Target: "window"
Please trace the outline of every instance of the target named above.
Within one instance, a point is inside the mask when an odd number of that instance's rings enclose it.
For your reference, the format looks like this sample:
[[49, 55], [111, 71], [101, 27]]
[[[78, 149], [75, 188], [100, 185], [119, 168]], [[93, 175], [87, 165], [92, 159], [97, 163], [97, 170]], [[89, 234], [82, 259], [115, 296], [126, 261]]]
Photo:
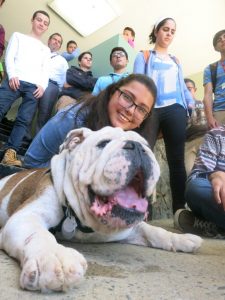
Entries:
[[121, 14], [121, 10], [115, 0], [53, 0], [48, 5], [62, 18], [81, 35], [85, 37], [89, 35], [107, 24], [113, 20]]

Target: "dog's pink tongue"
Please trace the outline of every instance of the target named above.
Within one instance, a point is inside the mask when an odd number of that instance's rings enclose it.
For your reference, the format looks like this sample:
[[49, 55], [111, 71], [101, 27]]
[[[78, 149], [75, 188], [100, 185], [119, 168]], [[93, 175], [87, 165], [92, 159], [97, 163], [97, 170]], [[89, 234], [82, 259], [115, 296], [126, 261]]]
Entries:
[[138, 195], [134, 189], [135, 188], [129, 187], [124, 188], [124, 189], [114, 193], [114, 194], [108, 197], [108, 201], [107, 203], [103, 203], [98, 197], [99, 196], [96, 197], [94, 202], [91, 207], [91, 211], [93, 211], [96, 215], [101, 216], [102, 216], [108, 213], [107, 212], [111, 211], [114, 205], [118, 204], [122, 207], [129, 209], [134, 209], [142, 213], [146, 213], [148, 205], [147, 199], [143, 198], [139, 198]]
[[148, 203], [146, 199], [144, 198], [139, 198], [139, 197], [135, 190], [131, 187], [126, 187], [126, 188], [115, 193], [114, 194], [112, 197], [117, 200], [116, 201], [116, 202], [123, 207], [132, 209], [132, 208], [137, 210], [137, 211], [145, 213], [147, 211]]

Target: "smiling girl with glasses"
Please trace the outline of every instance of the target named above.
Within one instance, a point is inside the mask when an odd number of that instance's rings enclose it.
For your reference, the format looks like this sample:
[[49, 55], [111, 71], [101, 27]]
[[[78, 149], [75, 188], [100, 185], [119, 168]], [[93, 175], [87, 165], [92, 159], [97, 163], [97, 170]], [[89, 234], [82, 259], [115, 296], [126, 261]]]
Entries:
[[26, 153], [24, 161], [26, 167], [45, 167], [49, 166], [50, 160], [54, 154], [58, 154], [60, 144], [61, 145], [69, 131], [76, 128], [85, 127], [95, 130], [101, 129], [106, 126], [119, 127], [125, 130], [134, 130], [144, 137], [148, 139], [149, 127], [149, 114], [154, 105], [156, 97], [156, 87], [153, 81], [145, 75], [137, 74], [132, 74], [110, 85], [96, 96], [92, 95], [73, 106], [69, 106], [61, 110], [51, 119], [47, 122], [34, 139]]

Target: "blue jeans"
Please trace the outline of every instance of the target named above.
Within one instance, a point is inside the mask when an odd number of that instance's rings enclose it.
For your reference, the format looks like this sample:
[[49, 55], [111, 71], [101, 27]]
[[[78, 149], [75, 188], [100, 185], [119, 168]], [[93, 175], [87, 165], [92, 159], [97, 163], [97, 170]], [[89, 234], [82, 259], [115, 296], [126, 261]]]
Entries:
[[46, 89], [42, 97], [38, 101], [38, 111], [36, 127], [36, 134], [41, 129], [50, 118], [52, 113], [53, 108], [58, 98], [59, 91], [59, 87], [55, 84], [49, 81], [48, 87]]
[[152, 113], [151, 118], [149, 129], [149, 144], [153, 150], [160, 130], [162, 131], [166, 152], [170, 176], [170, 184], [172, 196], [172, 208], [174, 214], [179, 208], [184, 208], [185, 204], [184, 191], [185, 191], [186, 175], [184, 160], [184, 149], [186, 137], [187, 111], [180, 104], [174, 104], [169, 106], [161, 108], [155, 108]]
[[61, 110], [48, 121], [37, 134], [32, 142], [29, 147], [25, 155], [24, 159], [24, 163], [25, 167], [30, 168], [41, 168], [50, 166], [50, 161], [54, 154], [58, 154], [60, 145], [62, 144], [70, 130], [78, 128], [85, 126], [86, 114], [80, 114], [77, 118], [76, 116], [77, 112], [81, 106], [79, 105], [72, 107], [73, 106], [68, 106]]
[[20, 97], [22, 97], [22, 102], [19, 107], [15, 122], [13, 129], [5, 146], [5, 150], [11, 148], [18, 152], [28, 127], [32, 121], [35, 112], [37, 107], [37, 100], [33, 94], [37, 87], [33, 84], [24, 81], [20, 81], [20, 86], [18, 90], [14, 91], [10, 88], [9, 84], [8, 79], [5, 79], [2, 84], [0, 88], [0, 122], [9, 110], [14, 102]]
[[193, 212], [196, 217], [210, 221], [214, 223], [219, 227], [225, 229], [225, 212], [223, 209], [222, 205], [218, 205], [214, 199], [213, 194], [211, 182], [206, 178], [202, 178], [199, 177], [191, 179], [187, 182], [185, 196], [188, 205]]

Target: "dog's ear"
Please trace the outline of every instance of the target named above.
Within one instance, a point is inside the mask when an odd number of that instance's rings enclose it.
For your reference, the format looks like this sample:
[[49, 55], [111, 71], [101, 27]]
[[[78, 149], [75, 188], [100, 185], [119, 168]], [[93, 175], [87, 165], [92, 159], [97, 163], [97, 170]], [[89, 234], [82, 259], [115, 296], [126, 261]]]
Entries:
[[68, 149], [70, 151], [74, 149], [78, 144], [82, 143], [83, 140], [92, 133], [92, 130], [91, 130], [87, 128], [78, 128], [80, 129], [75, 129], [70, 131], [67, 135], [65, 141], [64, 139], [63, 145], [62, 143], [60, 147], [60, 151], [61, 153], [64, 149]]

